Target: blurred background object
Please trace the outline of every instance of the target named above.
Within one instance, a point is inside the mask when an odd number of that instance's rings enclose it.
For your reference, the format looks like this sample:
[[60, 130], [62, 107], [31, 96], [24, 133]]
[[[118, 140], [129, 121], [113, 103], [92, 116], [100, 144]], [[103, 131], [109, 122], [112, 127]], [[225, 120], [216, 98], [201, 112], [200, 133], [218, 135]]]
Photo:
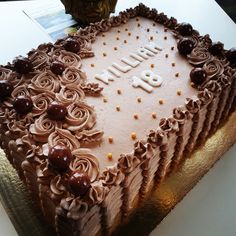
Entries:
[[112, 13], [115, 11], [115, 7], [117, 2], [117, 0], [62, 0], [60, 1], [64, 4], [65, 8], [67, 14], [71, 14], [73, 18], [81, 24], [86, 25], [92, 22], [96, 22], [109, 17], [110, 13]]
[[216, 1], [224, 10], [231, 18], [236, 24], [236, 0], [216, 0]]

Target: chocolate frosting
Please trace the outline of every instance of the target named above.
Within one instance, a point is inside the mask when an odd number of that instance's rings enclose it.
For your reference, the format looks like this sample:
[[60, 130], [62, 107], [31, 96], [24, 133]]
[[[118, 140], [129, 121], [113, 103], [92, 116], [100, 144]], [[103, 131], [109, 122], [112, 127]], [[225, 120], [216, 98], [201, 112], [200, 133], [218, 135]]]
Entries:
[[84, 83], [86, 79], [86, 77], [85, 73], [81, 70], [74, 67], [70, 67], [66, 68], [61, 77], [60, 75], [59, 78], [61, 82], [62, 85], [67, 85], [71, 84], [73, 86], [78, 85], [76, 84]]
[[143, 142], [145, 141], [137, 141], [134, 145], [134, 155], [140, 159], [141, 160], [143, 160], [150, 159], [152, 155], [153, 157], [153, 151], [152, 146], [148, 143]]
[[91, 186], [88, 193], [89, 202], [93, 205], [102, 203], [105, 198], [107, 194], [109, 189], [106, 187], [102, 185], [101, 181], [99, 182], [97, 182], [91, 185]]
[[173, 118], [162, 118], [160, 121], [159, 125], [162, 130], [165, 131], [170, 132], [174, 132], [178, 131], [179, 128], [178, 125], [177, 121]]
[[201, 66], [206, 62], [210, 60], [211, 60], [212, 56], [207, 49], [208, 48], [200, 47], [195, 47], [189, 55], [187, 55], [187, 60], [188, 58], [189, 63], [195, 66]]
[[95, 143], [103, 141], [102, 140], [102, 138], [104, 133], [102, 131], [94, 129], [90, 130], [85, 130], [76, 132], [76, 134], [75, 135], [78, 140], [81, 144], [81, 145], [83, 144], [97, 142]]
[[59, 175], [55, 176], [55, 177], [51, 179], [50, 185], [50, 189], [52, 194], [52, 198], [55, 199], [57, 199], [59, 197], [66, 196], [67, 194], [67, 190], [65, 186], [64, 185], [61, 175]]
[[220, 85], [217, 81], [213, 80], [211, 80], [203, 87], [206, 88], [210, 91], [215, 94], [220, 93], [222, 89]]
[[167, 137], [166, 132], [162, 131], [164, 130], [160, 130], [154, 131], [152, 129], [148, 135], [147, 141], [154, 147], [157, 147], [162, 145], [166, 143], [167, 141]]
[[174, 108], [173, 113], [173, 117], [179, 122], [177, 123], [183, 124], [187, 121], [185, 120], [189, 120], [191, 117], [190, 112], [187, 110], [186, 110], [184, 106], [180, 106], [176, 108]]
[[198, 97], [202, 105], [205, 105], [211, 102], [213, 98], [213, 95], [211, 91], [210, 91], [206, 88], [203, 89], [203, 90], [198, 93]]
[[185, 104], [187, 109], [188, 109], [190, 113], [194, 114], [198, 112], [200, 109], [201, 103], [199, 99], [193, 99], [187, 98], [186, 100], [186, 104]]
[[207, 73], [209, 79], [222, 75], [224, 71], [224, 68], [222, 64], [219, 60], [215, 59], [208, 61], [204, 64], [203, 68]]
[[100, 96], [103, 90], [103, 88], [98, 85], [100, 84], [96, 83], [88, 83], [86, 84], [81, 84], [80, 86], [81, 88], [87, 96]]
[[127, 174], [133, 171], [135, 168], [140, 162], [140, 160], [135, 156], [131, 154], [121, 154], [119, 159], [118, 160], [118, 167], [123, 173]]
[[116, 165], [115, 166], [107, 167], [105, 171], [103, 171], [103, 173], [101, 177], [102, 183], [104, 186], [108, 186], [108, 187], [120, 185], [121, 183], [124, 179], [124, 174], [118, 169]]

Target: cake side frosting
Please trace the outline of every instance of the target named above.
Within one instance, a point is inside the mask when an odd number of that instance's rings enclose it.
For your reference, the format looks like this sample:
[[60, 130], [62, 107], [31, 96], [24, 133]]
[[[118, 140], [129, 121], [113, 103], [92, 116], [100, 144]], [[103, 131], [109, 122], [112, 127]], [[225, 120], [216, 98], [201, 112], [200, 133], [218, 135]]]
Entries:
[[[199, 144], [204, 141], [210, 133], [216, 130], [221, 121], [228, 117], [229, 112], [232, 111], [235, 98], [235, 72], [232, 61], [219, 43], [215, 46], [208, 36], [201, 36], [189, 26], [178, 24], [174, 18], [169, 18], [163, 14], [141, 5], [121, 13], [116, 17], [94, 24], [80, 31], [75, 35], [59, 41], [54, 45], [50, 44], [40, 45], [37, 50], [32, 50], [28, 56], [33, 68], [29, 73], [20, 73], [10, 64], [1, 68], [1, 80], [8, 80], [14, 88], [10, 96], [2, 102], [0, 117], [1, 121], [1, 145], [10, 161], [25, 181], [31, 191], [40, 199], [42, 209], [46, 217], [57, 229], [58, 234], [63, 235], [70, 229], [71, 234], [94, 235], [100, 231], [110, 229], [119, 215], [126, 216], [132, 209], [137, 196], [142, 200], [154, 179], [161, 180], [189, 153]], [[149, 112], [152, 125], [139, 122], [140, 130], [144, 128], [142, 135], [128, 137], [128, 141], [115, 150], [116, 138], [108, 136], [107, 131], [112, 129], [102, 127], [104, 114], [112, 117], [111, 121], [116, 122], [117, 112], [122, 112], [123, 106], [114, 109], [114, 119], [109, 109], [100, 112], [100, 108], [106, 106], [109, 102], [109, 96], [101, 96], [116, 88], [116, 96], [123, 96], [121, 86], [141, 95], [137, 98], [154, 98], [156, 90], [163, 93], [166, 76], [152, 73], [157, 61], [151, 61], [153, 57], [162, 55], [160, 50], [165, 51], [165, 46], [161, 47], [155, 43], [149, 44], [155, 37], [146, 42], [142, 37], [140, 45], [132, 45], [132, 50], [128, 50], [128, 56], [133, 55], [132, 60], [118, 56], [122, 63], [122, 67], [115, 60], [115, 55], [107, 64], [106, 71], [102, 74], [91, 72], [98, 65], [96, 53], [101, 52], [103, 57], [109, 57], [107, 52], [97, 49], [106, 37], [105, 32], [124, 30], [129, 38], [128, 23], [140, 25], [148, 21], [142, 18], [132, 19], [138, 16], [149, 18], [168, 35], [161, 38], [165, 43], [170, 36], [166, 28], [172, 29], [178, 43], [173, 48], [184, 54], [188, 52], [186, 68], [182, 79], [187, 86], [186, 94], [189, 98], [184, 105], [185, 98], [168, 109], [163, 105], [166, 116]], [[67, 147], [72, 153], [67, 167], [67, 160], [61, 165], [48, 158], [53, 148], [58, 144]], [[197, 84], [201, 78], [194, 76], [195, 88], [190, 87], [189, 74], [193, 67], [203, 67], [208, 79], [203, 83]], [[87, 188], [67, 184], [71, 179], [70, 175], [77, 171], [87, 174], [76, 177], [89, 184]], [[33, 109], [28, 114], [18, 114], [22, 107], [18, 108], [16, 101], [22, 95], [30, 98], [26, 107], [23, 102], [24, 111], [29, 109], [32, 101]], [[132, 80], [123, 82], [113, 88], [111, 84], [128, 73], [133, 72]], [[49, 112], [50, 105], [55, 101], [60, 104], [56, 121], [51, 115], [58, 111], [57, 103]], [[139, 113], [127, 123], [140, 121]], [[104, 146], [104, 136], [107, 140], [102, 156], [98, 155]], [[63, 114], [65, 106], [67, 110], [64, 118], [58, 120]], [[150, 68], [143, 64], [150, 59]], [[86, 63], [92, 68], [83, 70]], [[180, 57], [177, 52], [178, 61], [186, 61]], [[122, 39], [124, 44], [130, 44], [126, 39]], [[180, 79], [177, 71], [174, 79]], [[137, 73], [136, 68], [141, 69], [141, 73]], [[129, 130], [126, 123], [124, 130]], [[66, 169], [61, 169], [66, 163]], [[109, 45], [116, 51], [115, 46]], [[90, 79], [94, 74], [95, 80]], [[108, 152], [110, 145], [112, 152]], [[124, 33], [120, 35], [119, 42]], [[122, 133], [117, 136], [122, 138]], [[152, 79], [146, 78], [151, 75]]]

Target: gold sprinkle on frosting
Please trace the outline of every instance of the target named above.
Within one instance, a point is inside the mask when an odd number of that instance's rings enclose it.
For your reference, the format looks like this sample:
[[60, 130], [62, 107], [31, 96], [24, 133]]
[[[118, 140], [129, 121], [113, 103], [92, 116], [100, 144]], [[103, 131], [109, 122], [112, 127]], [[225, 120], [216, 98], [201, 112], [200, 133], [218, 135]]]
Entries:
[[165, 54], [165, 57], [168, 58], [168, 54]]
[[120, 109], [120, 106], [116, 106], [116, 109], [119, 113]]
[[113, 155], [111, 154], [113, 153], [108, 153], [107, 156], [108, 159], [111, 160], [112, 160]]
[[170, 64], [173, 66], [171, 67], [175, 67], [175, 63]]
[[136, 36], [136, 39], [139, 39], [139, 36]]
[[103, 102], [106, 103], [108, 102], [108, 98], [107, 97], [103, 97]]
[[95, 65], [93, 64], [89, 65], [92, 67], [95, 67]]
[[139, 118], [137, 113], [135, 113], [133, 117], [135, 117], [133, 118], [137, 120]]
[[127, 43], [127, 40], [124, 40], [124, 43]]
[[164, 104], [164, 100], [162, 99], [160, 99], [159, 102], [160, 105], [163, 105]]
[[177, 73], [176, 72], [175, 77], [179, 77], [179, 73]]
[[131, 137], [134, 141], [137, 137], [137, 136], [135, 132], [133, 132], [131, 133]]
[[156, 66], [153, 64], [151, 64], [150, 67], [153, 68]]
[[103, 56], [106, 57], [108, 55], [105, 53], [103, 53]]
[[114, 47], [114, 49], [116, 52], [118, 48], [116, 47]]
[[122, 93], [120, 89], [118, 89], [117, 92], [117, 94], [121, 95], [120, 94]]
[[106, 42], [103, 42], [103, 45], [106, 45]]
[[131, 33], [129, 31], [128, 36], [131, 36]]
[[140, 27], [141, 26], [138, 22], [137, 26]]
[[151, 35], [150, 40], [153, 40], [153, 36], [152, 37]]
[[111, 143], [113, 143], [113, 137], [111, 136], [108, 137], [108, 142]]
[[119, 40], [119, 37], [116, 37], [116, 40]]
[[157, 113], [156, 112], [152, 112], [152, 118], [155, 119], [157, 118]]
[[171, 48], [172, 52], [174, 50], [174, 46], [172, 46]]
[[138, 103], [141, 103], [142, 99], [141, 101], [141, 97], [138, 97], [137, 100]]
[[181, 96], [182, 93], [181, 90], [177, 90], [177, 95], [180, 96]]
[[167, 40], [167, 36], [166, 37], [165, 35], [164, 40]]

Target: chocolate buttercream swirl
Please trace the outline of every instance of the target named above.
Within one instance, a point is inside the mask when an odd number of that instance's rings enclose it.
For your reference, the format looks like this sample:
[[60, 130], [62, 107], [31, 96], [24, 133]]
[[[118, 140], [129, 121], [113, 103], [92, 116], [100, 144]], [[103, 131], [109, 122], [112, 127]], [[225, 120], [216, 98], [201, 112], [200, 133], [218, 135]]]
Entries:
[[100, 96], [102, 91], [103, 91], [103, 88], [98, 85], [100, 84], [96, 83], [88, 83], [86, 84], [81, 84], [80, 86], [81, 88], [84, 92], [86, 96]]
[[49, 64], [50, 58], [46, 52], [38, 50], [35, 50], [33, 53], [33, 51], [27, 55], [29, 55], [29, 60], [32, 62], [34, 69], [41, 71], [45, 70], [47, 70], [45, 69], [49, 67]]
[[38, 142], [42, 143], [46, 143], [50, 134], [50, 133], [54, 132], [56, 128], [62, 128], [62, 123], [57, 121], [52, 120], [47, 117], [47, 114], [43, 114], [45, 115], [41, 115], [38, 119], [36, 119], [33, 125], [32, 123], [29, 129], [30, 133], [33, 135], [33, 139]]
[[57, 77], [50, 71], [46, 71], [35, 75], [32, 79], [30, 85], [29, 83], [28, 88], [32, 90], [32, 91], [35, 95], [38, 94], [45, 92], [45, 91], [57, 93], [59, 91], [60, 87], [60, 85]]
[[120, 185], [124, 179], [124, 174], [116, 167], [118, 166], [110, 166], [112, 167], [107, 167], [103, 173], [101, 177], [102, 183], [105, 186], [110, 186], [108, 187], [116, 186]]
[[146, 17], [144, 16], [147, 16], [150, 10], [150, 8], [149, 8], [145, 5], [142, 3], [140, 3], [136, 9], [138, 14], [138, 15]]
[[206, 62], [212, 59], [212, 56], [206, 48], [200, 47], [195, 47], [189, 55], [187, 55], [188, 62], [193, 65], [196, 66], [201, 66]]
[[37, 49], [38, 50], [39, 50], [46, 53], [50, 53], [54, 50], [56, 46], [51, 43], [46, 43], [39, 45]]
[[53, 199], [57, 199], [59, 197], [66, 196], [67, 194], [67, 190], [63, 182], [63, 180], [61, 176], [62, 175], [59, 175], [55, 176], [55, 177], [51, 179], [50, 184], [51, 196]]
[[154, 9], [149, 10], [146, 16], [148, 18], [154, 20], [156, 19], [158, 15], [158, 11], [157, 10], [153, 8]]
[[49, 148], [59, 144], [59, 145], [63, 145], [67, 147], [72, 151], [79, 148], [80, 147], [80, 143], [79, 142], [71, 132], [67, 130], [58, 128], [55, 128], [55, 131], [49, 135], [48, 140], [48, 144], [43, 145], [43, 153], [46, 157], [48, 154]]
[[119, 15], [121, 18], [122, 23], [124, 24], [128, 22], [129, 18], [129, 14], [125, 11], [121, 12], [120, 11]]
[[187, 110], [186, 109], [184, 106], [180, 106], [173, 109], [173, 116], [180, 124], [184, 124], [186, 121], [186, 120], [190, 119], [190, 112]]
[[117, 27], [121, 25], [122, 21], [122, 20], [120, 16], [112, 16], [110, 19], [110, 20], [112, 27]]
[[52, 54], [52, 59], [58, 61], [62, 63], [67, 67], [73, 66], [72, 67], [80, 68], [81, 66], [82, 65], [80, 56], [72, 52], [61, 49], [56, 49]]
[[104, 186], [102, 186], [101, 182], [95, 182], [97, 183], [93, 183], [90, 188], [88, 194], [88, 198], [89, 202], [93, 205], [97, 204], [101, 204], [105, 198], [108, 192], [108, 188]]
[[94, 109], [85, 103], [77, 101], [69, 106], [68, 105], [67, 111], [68, 111], [67, 115], [65, 119], [66, 123], [62, 126], [65, 126], [63, 127], [71, 131], [78, 131], [86, 129], [90, 129], [95, 125], [96, 121], [96, 117]]
[[137, 16], [137, 10], [133, 8], [130, 8], [125, 11], [129, 14], [130, 19], [131, 18], [135, 18], [133, 17]]
[[56, 99], [61, 103], [66, 106], [67, 106], [77, 101], [82, 101], [84, 99], [85, 95], [83, 91], [79, 86], [71, 84], [72, 85], [62, 86], [60, 92], [56, 94]]
[[[42, 150], [39, 146], [35, 145], [36, 144], [31, 144], [31, 148], [26, 152], [26, 160], [31, 163], [42, 164], [44, 162], [44, 158], [40, 158], [42, 157]], [[32, 138], [31, 141], [33, 143]]]
[[73, 151], [72, 153], [74, 157], [74, 160], [70, 163], [70, 167], [69, 168], [73, 171], [79, 170], [80, 171], [85, 173], [89, 176], [91, 183], [92, 183], [98, 179], [99, 175], [99, 163], [96, 157], [92, 154], [91, 154], [89, 149], [85, 149], [81, 148]]
[[214, 94], [220, 93], [222, 89], [220, 84], [215, 80], [210, 80], [209, 82], [205, 84], [204, 88], [206, 88]]
[[226, 56], [221, 54], [220, 56], [217, 56], [217, 59], [222, 63], [223, 67], [227, 67], [230, 63], [226, 57]]
[[104, 133], [103, 131], [95, 130], [85, 130], [77, 132], [76, 131], [76, 135], [75, 135], [77, 139], [78, 139], [81, 144], [83, 143], [84, 144], [97, 142], [101, 142], [102, 140], [103, 135]]
[[32, 114], [34, 116], [39, 116], [45, 112], [50, 104], [55, 100], [55, 95], [49, 91], [48, 91], [44, 93], [41, 93], [32, 97], [32, 99], [34, 107]]
[[134, 145], [134, 155], [140, 159], [140, 160], [149, 159], [153, 154], [152, 148], [151, 148], [150, 144], [147, 143], [143, 141], [137, 141]]
[[199, 36], [199, 42], [198, 46], [207, 48], [208, 49], [212, 44], [212, 40], [210, 38], [209, 34], [207, 34], [203, 36]]
[[48, 161], [46, 161], [41, 164], [42, 165], [37, 166], [36, 171], [38, 179], [38, 182], [41, 184], [46, 185], [50, 185], [51, 180], [55, 177], [55, 174], [49, 167]]
[[100, 32], [106, 32], [112, 27], [111, 22], [107, 19], [103, 19], [99, 22], [98, 23]]
[[15, 87], [11, 94], [11, 97], [14, 99], [19, 96], [30, 96], [30, 91], [29, 93], [28, 86], [25, 84]]
[[78, 34], [79, 36], [92, 42], [94, 42], [96, 38], [96, 35], [100, 32], [92, 25], [89, 26], [85, 28], [86, 29], [81, 28], [78, 30]]
[[8, 80], [9, 75], [12, 71], [9, 69], [5, 68], [1, 66], [0, 67], [0, 80]]
[[75, 198], [69, 197], [65, 198], [63, 198], [60, 203], [60, 208], [57, 208], [57, 214], [65, 216], [68, 218], [76, 221], [83, 218], [87, 213], [89, 208], [87, 203], [81, 201], [79, 197]]
[[162, 12], [163, 13], [159, 13], [156, 18], [155, 20], [156, 22], [161, 24], [165, 24], [166, 21], [167, 23], [168, 19], [167, 15], [166, 15]]
[[205, 69], [205, 70], [207, 74], [209, 79], [214, 78], [214, 77], [222, 75], [224, 71], [224, 68], [222, 64], [219, 60], [215, 59], [208, 61], [204, 64], [203, 69]]
[[131, 172], [137, 167], [140, 162], [140, 161], [137, 157], [132, 154], [121, 154], [119, 159], [118, 160], [118, 167], [123, 173], [127, 174]]
[[4, 107], [4, 110], [3, 107], [0, 106], [0, 124], [7, 124], [12, 121], [15, 120], [16, 120], [17, 115], [15, 111], [12, 109], [7, 108], [9, 107]]
[[159, 125], [162, 130], [164, 131], [171, 132], [175, 132], [179, 130], [178, 124], [176, 120], [173, 118], [162, 118], [160, 121]]
[[203, 90], [198, 93], [198, 95], [197, 95], [202, 105], [204, 105], [208, 104], [212, 101], [213, 97], [213, 95], [211, 91], [210, 91], [206, 88], [203, 89]]
[[230, 86], [232, 83], [231, 78], [228, 76], [223, 74], [223, 75], [220, 76], [217, 81], [218, 81], [223, 88]]
[[81, 70], [77, 69], [74, 67], [68, 67], [59, 78], [61, 82], [61, 84], [65, 85], [72, 84], [78, 84], [83, 83], [86, 79], [87, 78], [85, 73]]
[[167, 28], [174, 29], [177, 25], [178, 23], [176, 18], [172, 17], [169, 19], [165, 22], [164, 21], [164, 26], [169, 27]]
[[158, 131], [151, 130], [149, 134], [148, 135], [147, 141], [154, 147], [160, 146], [166, 144], [167, 140], [166, 132], [165, 132], [162, 130], [156, 130]]
[[187, 98], [186, 101], [185, 106], [186, 104], [186, 107], [190, 113], [194, 114], [198, 112], [200, 109], [201, 105], [201, 101], [199, 99], [195, 99]]

